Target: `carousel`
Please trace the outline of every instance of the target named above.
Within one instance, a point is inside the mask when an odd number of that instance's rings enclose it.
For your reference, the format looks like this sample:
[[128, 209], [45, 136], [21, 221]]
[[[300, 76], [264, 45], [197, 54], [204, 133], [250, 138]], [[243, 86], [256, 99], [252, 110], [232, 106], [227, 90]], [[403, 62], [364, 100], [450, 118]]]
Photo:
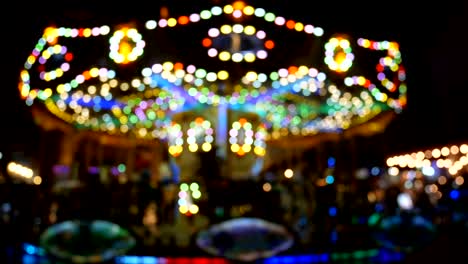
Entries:
[[[31, 110], [35, 121], [42, 129], [44, 134], [53, 134], [42, 150], [46, 154], [49, 143], [58, 146], [54, 165], [40, 168], [44, 183], [54, 184], [64, 178], [79, 180], [83, 171], [106, 167], [108, 173], [99, 173], [103, 182], [113, 175], [125, 175], [127, 181], [136, 180], [145, 169], [151, 182], [173, 181], [193, 194], [199, 193], [192, 183], [208, 170], [218, 177], [234, 180], [254, 179], [286, 156], [293, 157], [323, 143], [358, 136], [370, 136], [383, 132], [396, 115], [405, 109], [407, 96], [406, 75], [398, 42], [370, 39], [365, 36], [351, 36], [345, 33], [330, 32], [318, 25], [273, 13], [266, 9], [252, 6], [241, 0], [222, 6], [217, 5], [191, 13], [170, 15], [167, 8], [161, 8], [161, 15], [151, 18], [99, 24], [83, 21], [46, 27], [27, 58], [21, 71], [18, 86], [21, 97]], [[195, 210], [188, 201], [182, 212]], [[206, 170], [206, 166], [217, 169]]]
[[[83, 151], [87, 162], [104, 162], [100, 148], [107, 145], [128, 150], [130, 157], [138, 146], [147, 146], [157, 162], [163, 151], [167, 151], [181, 168], [181, 178], [189, 178], [196, 158], [194, 153], [214, 151], [223, 162], [225, 176], [235, 178], [256, 175], [252, 168], [259, 158], [264, 161], [275, 160], [268, 149], [304, 149], [325, 140], [333, 140], [336, 136], [369, 135], [383, 131], [394, 115], [404, 109], [406, 102], [405, 72], [398, 43], [328, 32], [319, 26], [297, 21], [239, 1], [225, 6], [214, 6], [196, 13], [162, 17], [145, 20], [123, 21], [119, 24], [84, 25], [77, 27], [66, 25], [47, 27], [26, 60], [20, 76], [19, 88], [21, 96], [32, 111], [38, 124], [46, 130], [59, 130], [63, 132], [62, 152], [57, 163], [70, 166], [86, 140], [97, 142]], [[130, 158], [114, 157], [131, 164]]]

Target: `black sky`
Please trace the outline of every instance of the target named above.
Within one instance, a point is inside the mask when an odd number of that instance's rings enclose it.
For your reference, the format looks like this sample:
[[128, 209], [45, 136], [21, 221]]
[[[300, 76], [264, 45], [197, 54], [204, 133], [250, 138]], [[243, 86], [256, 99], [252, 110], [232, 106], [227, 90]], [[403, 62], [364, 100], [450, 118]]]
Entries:
[[[329, 31], [353, 34], [378, 40], [394, 40], [399, 42], [407, 74], [408, 96], [408, 106], [389, 127], [385, 133], [389, 146], [389, 151], [398, 152], [454, 143], [468, 140], [468, 1], [450, 1], [420, 4], [402, 0], [373, 2], [350, 1], [344, 2], [328, 1], [324, 2], [302, 1], [306, 5], [296, 6], [300, 1], [272, 0], [270, 1], [246, 1], [257, 7], [261, 6], [278, 14], [319, 25]], [[166, 1], [153, 2], [153, 7], [142, 1], [133, 1], [127, 5], [110, 2], [114, 5], [109, 10], [87, 1], [71, 1], [67, 3], [79, 3], [74, 6], [58, 6], [50, 9], [45, 5], [30, 7], [13, 4], [10, 16], [3, 16], [3, 25], [5, 29], [3, 38], [2, 89], [0, 104], [2, 131], [9, 139], [1, 143], [3, 147], [22, 148], [36, 143], [38, 131], [32, 123], [28, 109], [18, 97], [17, 87], [19, 71], [41, 34], [44, 27], [53, 23], [70, 20], [77, 21], [123, 21], [129, 18], [147, 17], [152, 14], [159, 15], [159, 5], [166, 5], [175, 12], [194, 9], [197, 5], [210, 6], [215, 3], [230, 3], [225, 1]]]

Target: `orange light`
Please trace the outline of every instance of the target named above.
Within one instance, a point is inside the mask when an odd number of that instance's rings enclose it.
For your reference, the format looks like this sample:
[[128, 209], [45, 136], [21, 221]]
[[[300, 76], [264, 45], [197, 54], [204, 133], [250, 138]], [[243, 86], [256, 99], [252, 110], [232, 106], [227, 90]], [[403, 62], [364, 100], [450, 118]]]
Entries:
[[292, 20], [288, 20], [286, 23], [286, 27], [289, 29], [294, 29], [295, 27], [296, 22]]
[[187, 16], [181, 16], [180, 18], [179, 16], [178, 22], [179, 24], [184, 25], [189, 23], [189, 17]]
[[162, 6], [160, 10], [160, 16], [163, 18], [167, 18], [169, 16], [169, 12], [167, 7], [166, 6]]
[[273, 49], [275, 45], [275, 43], [271, 40], [266, 40], [264, 44], [265, 48], [269, 49]]
[[288, 71], [292, 74], [296, 73], [298, 71], [298, 67], [296, 66], [290, 66], [288, 69]]
[[346, 59], [346, 54], [343, 52], [338, 52], [335, 57], [335, 59], [338, 64], [342, 64]]
[[183, 69], [183, 64], [180, 62], [176, 62], [174, 65], [174, 70], [178, 70]]
[[84, 71], [82, 75], [84, 76], [85, 80], [91, 79], [90, 78], [91, 76], [89, 71], [85, 71], [85, 73]]
[[196, 123], [199, 124], [203, 123], [204, 119], [201, 117], [197, 117], [195, 120]]
[[241, 10], [245, 7], [245, 3], [242, 1], [237, 1], [232, 4], [232, 5], [235, 10]]
[[204, 38], [202, 41], [202, 45], [205, 47], [210, 47], [212, 44], [212, 40], [209, 38]]
[[133, 48], [127, 41], [121, 41], [119, 48], [119, 52], [123, 55], [125, 59], [124, 59], [123, 63], [127, 63], [129, 62], [127, 58], [128, 56], [131, 52]]

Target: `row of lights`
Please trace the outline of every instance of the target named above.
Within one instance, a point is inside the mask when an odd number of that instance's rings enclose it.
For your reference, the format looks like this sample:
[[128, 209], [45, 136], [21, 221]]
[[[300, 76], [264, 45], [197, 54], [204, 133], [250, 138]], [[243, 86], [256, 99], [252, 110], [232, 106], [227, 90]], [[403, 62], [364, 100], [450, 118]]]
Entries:
[[34, 171], [30, 168], [29, 167], [19, 163], [13, 162], [9, 162], [7, 166], [7, 171], [10, 175], [23, 180], [29, 183], [36, 184], [34, 185], [39, 185], [42, 183], [42, 179], [39, 175], [34, 175]]

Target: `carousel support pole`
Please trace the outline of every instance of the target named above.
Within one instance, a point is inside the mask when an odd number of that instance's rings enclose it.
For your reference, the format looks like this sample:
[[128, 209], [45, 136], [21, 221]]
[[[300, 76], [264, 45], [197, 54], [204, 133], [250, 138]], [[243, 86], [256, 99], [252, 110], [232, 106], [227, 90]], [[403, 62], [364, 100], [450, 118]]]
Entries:
[[216, 157], [222, 164], [218, 164], [219, 172], [223, 176], [230, 177], [232, 175], [224, 175], [230, 172], [229, 168], [230, 164], [228, 162], [227, 157], [228, 157], [227, 153], [228, 151], [227, 146], [228, 124], [229, 117], [228, 104], [227, 102], [221, 102], [217, 108], [218, 112], [216, 134]]
[[129, 180], [134, 180], [135, 174], [134, 176], [135, 164], [136, 146], [136, 144], [129, 144], [127, 153], [127, 166], [126, 164], [127, 173]]
[[90, 180], [89, 168], [91, 164], [91, 161], [94, 150], [94, 145], [92, 141], [92, 137], [88, 136], [85, 136], [81, 138], [80, 142], [83, 146], [83, 150], [81, 154], [79, 167], [78, 172], [78, 177], [80, 181], [84, 182], [84, 184], [88, 184]]
[[224, 102], [219, 104], [218, 109], [218, 116], [216, 133], [217, 157], [221, 159], [221, 160], [225, 160], [227, 157], [227, 145], [226, 147], [228, 128], [228, 109], [227, 104], [228, 103]]
[[160, 146], [157, 146], [151, 145], [151, 149], [152, 161], [150, 166], [151, 174], [150, 183], [152, 187], [157, 187], [159, 183], [161, 180], [162, 176], [160, 172], [160, 167], [162, 162], [164, 162], [163, 158], [163, 153], [164, 149]]
[[58, 160], [58, 164], [65, 166], [69, 168], [69, 174], [64, 176], [70, 180], [78, 178], [78, 173], [76, 163], [76, 153], [77, 153], [82, 133], [72, 130], [69, 131], [64, 131], [60, 143], [60, 147]]
[[40, 143], [39, 147], [38, 170], [39, 174], [42, 178], [42, 185], [47, 189], [52, 187], [54, 179], [51, 178], [51, 175], [53, 175], [52, 170], [53, 162], [50, 161], [51, 157], [50, 153], [47, 152], [50, 148], [49, 136], [50, 130], [44, 129], [40, 129]]

